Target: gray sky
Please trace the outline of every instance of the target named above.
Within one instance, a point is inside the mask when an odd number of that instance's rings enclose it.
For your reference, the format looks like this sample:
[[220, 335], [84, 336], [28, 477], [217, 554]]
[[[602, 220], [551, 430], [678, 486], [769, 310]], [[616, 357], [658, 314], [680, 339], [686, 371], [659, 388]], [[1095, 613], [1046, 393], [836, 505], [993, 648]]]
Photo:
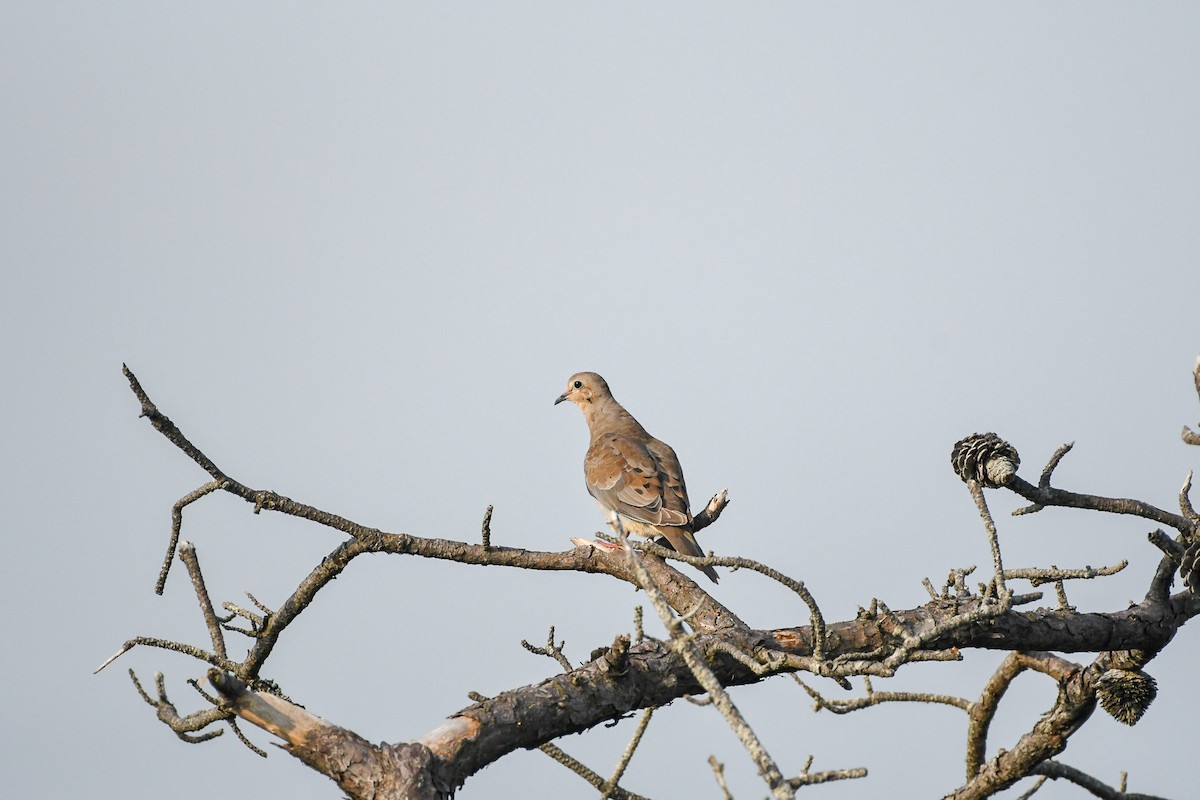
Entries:
[[[201, 665], [163, 652], [133, 651], [96, 678], [91, 669], [136, 633], [204, 642], [204, 628], [181, 569], [160, 599], [152, 594], [174, 501], [207, 478], [140, 419], [119, 367], [126, 360], [164, 411], [233, 477], [389, 530], [473, 540], [489, 502], [497, 544], [559, 550], [603, 525], [580, 476], [587, 430], [575, 409], [550, 405], [572, 371], [598, 370], [644, 425], [678, 450], [696, 506], [725, 486], [734, 502], [701, 545], [768, 561], [810, 585], [828, 619], [846, 619], [875, 596], [900, 609], [928, 599], [920, 579], [990, 558], [973, 503], [947, 464], [951, 444], [974, 430], [996, 430], [1018, 447], [1033, 477], [1061, 441], [1078, 443], [1057, 474], [1061, 486], [1171, 505], [1196, 456], [1177, 437], [1198, 415], [1189, 372], [1200, 345], [1198, 278], [1200, 13], [1193, 4], [685, 5], [528, 3], [365, 5], [28, 3], [10, 6], [0, 33], [0, 234], [5, 508], [10, 541], [1, 683], [7, 730], [0, 757], [13, 796], [335, 798], [336, 787], [279, 752], [262, 762], [229, 736], [198, 748], [178, 742], [137, 697], [123, 671], [163, 672], [182, 712], [199, 707], [186, 681]], [[265, 671], [310, 710], [376, 741], [415, 739], [468, 702], [466, 691], [492, 693], [540, 680], [557, 666], [520, 648], [555, 626], [574, 662], [629, 628], [639, 596], [608, 578], [472, 568], [383, 557], [356, 562], [290, 630]], [[732, 693], [785, 771], [868, 766], [867, 781], [808, 790], [832, 798], [882, 797], [896, 780], [913, 796], [934, 797], [961, 784], [965, 715], [950, 708], [878, 708], [846, 717], [817, 714], [794, 683], [780, 680]], [[1179, 764], [1200, 705], [1193, 679], [1200, 634], [1189, 626], [1151, 667], [1161, 697], [1134, 729], [1097, 714], [1061, 759], [1112, 783], [1128, 769], [1131, 789], [1181, 797], [1195, 787]], [[247, 590], [274, 606], [338, 540], [329, 532], [215, 496], [185, 516], [215, 599], [238, 601]], [[1156, 560], [1144, 522], [1056, 510], [1013, 520], [1011, 495], [992, 493], [1007, 566], [1132, 564], [1124, 574], [1069, 591], [1081, 609], [1116, 610], [1142, 595]], [[658, 714], [627, 776], [630, 789], [657, 797], [719, 797], [704, 758], [719, 756], [740, 799], [765, 793], [746, 756], [714, 711], [679, 702]], [[513, 754], [468, 782], [463, 797], [593, 796], [584, 783], [538, 752]], [[741, 572], [714, 589], [717, 598], [759, 627], [804, 623], [807, 612], [788, 592]], [[963, 664], [908, 667], [885, 687], [976, 695], [1001, 656], [971, 651]], [[1005, 700], [990, 743], [1008, 747], [1054, 699], [1050, 682], [1027, 675]], [[632, 722], [559, 742], [569, 752], [607, 774], [633, 728]]]

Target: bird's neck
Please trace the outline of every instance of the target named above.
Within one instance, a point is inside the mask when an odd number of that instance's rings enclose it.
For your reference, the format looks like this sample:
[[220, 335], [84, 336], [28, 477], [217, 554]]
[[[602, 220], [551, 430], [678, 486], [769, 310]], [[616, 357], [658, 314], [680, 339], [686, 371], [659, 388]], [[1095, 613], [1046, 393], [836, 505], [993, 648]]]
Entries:
[[624, 409], [618, 402], [610, 398], [602, 398], [583, 404], [582, 409], [592, 438], [595, 439], [600, 436], [613, 433], [647, 435], [644, 429], [631, 414]]

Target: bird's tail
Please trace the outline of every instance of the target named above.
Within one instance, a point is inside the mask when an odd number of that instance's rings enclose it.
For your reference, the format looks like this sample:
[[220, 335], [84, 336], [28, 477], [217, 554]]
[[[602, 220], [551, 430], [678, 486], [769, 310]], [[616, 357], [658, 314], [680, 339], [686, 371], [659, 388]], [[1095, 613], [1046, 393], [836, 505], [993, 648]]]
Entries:
[[[691, 531], [682, 528], [672, 529], [660, 529], [669, 546], [677, 552], [691, 556], [704, 557], [706, 554], [695, 539]], [[719, 578], [714, 568], [710, 566], [698, 567], [713, 583], [719, 583]]]

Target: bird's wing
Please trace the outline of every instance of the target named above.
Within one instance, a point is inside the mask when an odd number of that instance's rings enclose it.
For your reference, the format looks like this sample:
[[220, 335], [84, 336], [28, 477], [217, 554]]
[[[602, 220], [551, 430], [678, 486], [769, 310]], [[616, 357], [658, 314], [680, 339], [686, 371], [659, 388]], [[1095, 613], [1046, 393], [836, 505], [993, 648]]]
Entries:
[[655, 460], [663, 492], [663, 505], [667, 509], [684, 515], [690, 525], [692, 518], [686, 485], [679, 461], [673, 449], [665, 443], [651, 437], [645, 441], [646, 449]]
[[677, 459], [669, 447], [649, 437], [636, 437], [608, 434], [593, 442], [586, 455], [584, 469], [588, 492], [605, 507], [629, 518], [652, 525], [685, 526], [691, 523], [684, 483]]

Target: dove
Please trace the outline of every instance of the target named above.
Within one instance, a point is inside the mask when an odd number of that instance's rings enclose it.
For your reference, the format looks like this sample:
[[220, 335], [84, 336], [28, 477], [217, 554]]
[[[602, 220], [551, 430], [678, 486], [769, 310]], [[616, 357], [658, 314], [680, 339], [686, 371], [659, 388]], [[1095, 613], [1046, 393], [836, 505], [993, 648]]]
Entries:
[[[625, 531], [650, 538], [661, 536], [680, 554], [701, 557], [705, 555], [693, 534], [693, 521], [683, 475], [677, 456], [671, 447], [650, 435], [627, 410], [614, 399], [605, 380], [594, 372], [579, 372], [569, 378], [565, 392], [553, 404], [570, 401], [580, 408], [589, 427], [590, 443], [584, 461], [584, 471], [587, 490], [597, 501], [609, 522], [616, 529], [618, 521]], [[718, 582], [718, 575], [711, 565], [699, 568], [714, 582]]]

